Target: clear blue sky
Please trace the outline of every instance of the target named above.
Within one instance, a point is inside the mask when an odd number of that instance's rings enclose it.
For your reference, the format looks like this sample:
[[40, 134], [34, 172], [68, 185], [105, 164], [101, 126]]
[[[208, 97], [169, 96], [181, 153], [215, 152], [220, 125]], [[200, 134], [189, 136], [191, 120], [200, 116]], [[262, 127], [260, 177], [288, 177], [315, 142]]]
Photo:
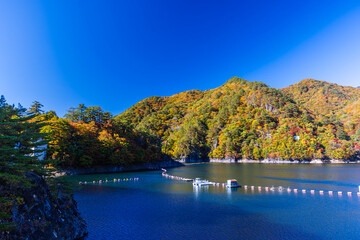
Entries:
[[102, 1], [51, 0], [37, 1], [0, 0], [0, 91], [10, 103], [21, 103], [27, 107], [36, 99], [45, 105], [45, 110], [55, 110], [61, 117], [69, 107], [83, 103], [88, 106], [98, 105], [115, 114], [119, 114], [135, 103], [149, 96], [167, 96], [190, 89], [204, 90], [217, 87], [234, 75], [253, 81], [262, 81], [273, 87], [282, 88], [308, 77], [351, 86], [360, 86], [360, 0], [330, 0], [239, 1], [211, 1], [160, 0]]

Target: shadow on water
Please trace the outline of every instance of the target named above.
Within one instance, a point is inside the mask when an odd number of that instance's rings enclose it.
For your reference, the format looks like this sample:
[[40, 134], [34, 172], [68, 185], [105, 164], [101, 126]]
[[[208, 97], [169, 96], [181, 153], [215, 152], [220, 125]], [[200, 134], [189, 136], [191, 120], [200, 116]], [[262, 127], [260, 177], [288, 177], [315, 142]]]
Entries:
[[[142, 190], [120, 189], [114, 187], [100, 186], [85, 186], [76, 196], [79, 203], [79, 209], [89, 224], [89, 239], [323, 239], [322, 237], [301, 231], [285, 225], [272, 223], [260, 214], [251, 213], [240, 209], [236, 206], [229, 204], [222, 204], [202, 199], [194, 200], [194, 195], [184, 194], [171, 194]], [[237, 189], [228, 191], [234, 193]]]

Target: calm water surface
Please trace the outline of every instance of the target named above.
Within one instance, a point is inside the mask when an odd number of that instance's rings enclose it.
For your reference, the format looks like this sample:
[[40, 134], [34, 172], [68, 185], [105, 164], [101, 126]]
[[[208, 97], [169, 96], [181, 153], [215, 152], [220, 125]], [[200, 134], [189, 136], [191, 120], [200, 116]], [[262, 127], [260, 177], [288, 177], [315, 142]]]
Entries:
[[105, 179], [139, 177], [139, 182], [104, 183], [100, 185], [87, 185], [75, 194], [79, 210], [88, 224], [89, 235], [87, 239], [360, 239], [360, 199], [356, 194], [360, 180], [360, 165], [329, 165], [271, 164], [222, 164], [209, 163], [205, 164], [195, 164], [168, 170], [170, 174], [191, 178], [200, 177], [211, 181], [224, 182], [228, 179], [235, 178], [241, 185], [270, 186], [279, 186], [304, 189], [343, 191], [353, 191], [353, 196], [329, 196], [326, 191], [323, 195], [306, 193], [270, 192], [268, 193], [241, 189], [229, 191], [221, 187], [213, 187], [194, 189], [191, 183], [163, 178], [160, 171], [110, 174], [85, 175], [73, 177], [74, 181], [91, 181], [99, 179]]

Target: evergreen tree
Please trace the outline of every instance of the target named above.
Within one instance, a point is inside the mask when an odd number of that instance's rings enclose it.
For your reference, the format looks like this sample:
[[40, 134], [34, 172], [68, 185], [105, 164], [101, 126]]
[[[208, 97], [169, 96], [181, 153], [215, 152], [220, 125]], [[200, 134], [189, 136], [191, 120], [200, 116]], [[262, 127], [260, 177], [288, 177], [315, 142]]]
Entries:
[[[26, 177], [26, 172], [33, 172], [42, 176], [46, 176], [50, 173], [44, 166], [47, 162], [38, 160], [37, 155], [45, 150], [37, 150], [37, 147], [47, 143], [41, 139], [44, 139], [44, 134], [39, 132], [43, 124], [32, 120], [36, 115], [26, 115], [26, 109], [20, 105], [17, 107], [7, 104], [4, 96], [1, 96], [0, 101], [0, 184], [2, 192], [0, 199], [0, 230], [6, 229], [11, 226], [8, 224], [3, 224], [3, 220], [8, 219], [13, 204], [22, 200], [13, 189], [22, 189], [18, 187], [20, 186], [24, 188], [31, 186], [30, 182]], [[3, 189], [9, 189], [6, 191]]]
[[83, 104], [79, 104], [79, 106], [75, 108], [73, 107], [69, 109], [67, 114], [65, 114], [65, 118], [72, 122], [76, 122], [81, 121], [88, 123], [93, 121], [96, 123], [103, 123], [111, 119], [112, 118], [112, 114], [108, 111], [104, 111], [101, 107], [96, 106], [92, 107], [87, 107]]
[[112, 114], [110, 112], [106, 111], [104, 111], [101, 107], [95, 106], [93, 107], [88, 107], [85, 111], [84, 123], [85, 122], [89, 122], [93, 121], [96, 123], [103, 123], [107, 121], [112, 118]]
[[29, 109], [28, 109], [27, 113], [30, 115], [34, 114], [36, 115], [40, 115], [44, 113], [43, 109], [42, 111], [43, 106], [40, 102], [36, 101], [35, 100]]
[[73, 107], [71, 107], [68, 111], [68, 113], [63, 116], [70, 121], [74, 122], [83, 121], [85, 110], [88, 108], [83, 104], [79, 104], [79, 106], [75, 108]]

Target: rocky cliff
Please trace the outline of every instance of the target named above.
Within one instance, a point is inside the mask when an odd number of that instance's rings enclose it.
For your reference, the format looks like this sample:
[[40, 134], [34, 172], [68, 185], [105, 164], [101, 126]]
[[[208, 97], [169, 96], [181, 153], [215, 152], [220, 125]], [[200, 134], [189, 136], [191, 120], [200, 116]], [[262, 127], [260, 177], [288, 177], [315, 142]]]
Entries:
[[18, 203], [12, 208], [11, 219], [16, 225], [14, 229], [10, 231], [1, 233], [0, 238], [5, 240], [12, 239], [40, 240], [41, 239], [48, 240], [63, 239], [61, 240], [80, 239], [86, 235], [86, 225], [84, 220], [80, 217], [75, 200], [72, 197], [72, 195], [64, 194], [60, 191], [57, 191], [55, 195], [51, 193], [48, 186], [43, 178], [33, 173], [28, 173], [27, 176], [32, 181], [32, 187], [21, 189], [10, 189], [5, 186], [0, 186], [0, 193], [4, 194], [9, 191], [16, 191], [21, 194]]

